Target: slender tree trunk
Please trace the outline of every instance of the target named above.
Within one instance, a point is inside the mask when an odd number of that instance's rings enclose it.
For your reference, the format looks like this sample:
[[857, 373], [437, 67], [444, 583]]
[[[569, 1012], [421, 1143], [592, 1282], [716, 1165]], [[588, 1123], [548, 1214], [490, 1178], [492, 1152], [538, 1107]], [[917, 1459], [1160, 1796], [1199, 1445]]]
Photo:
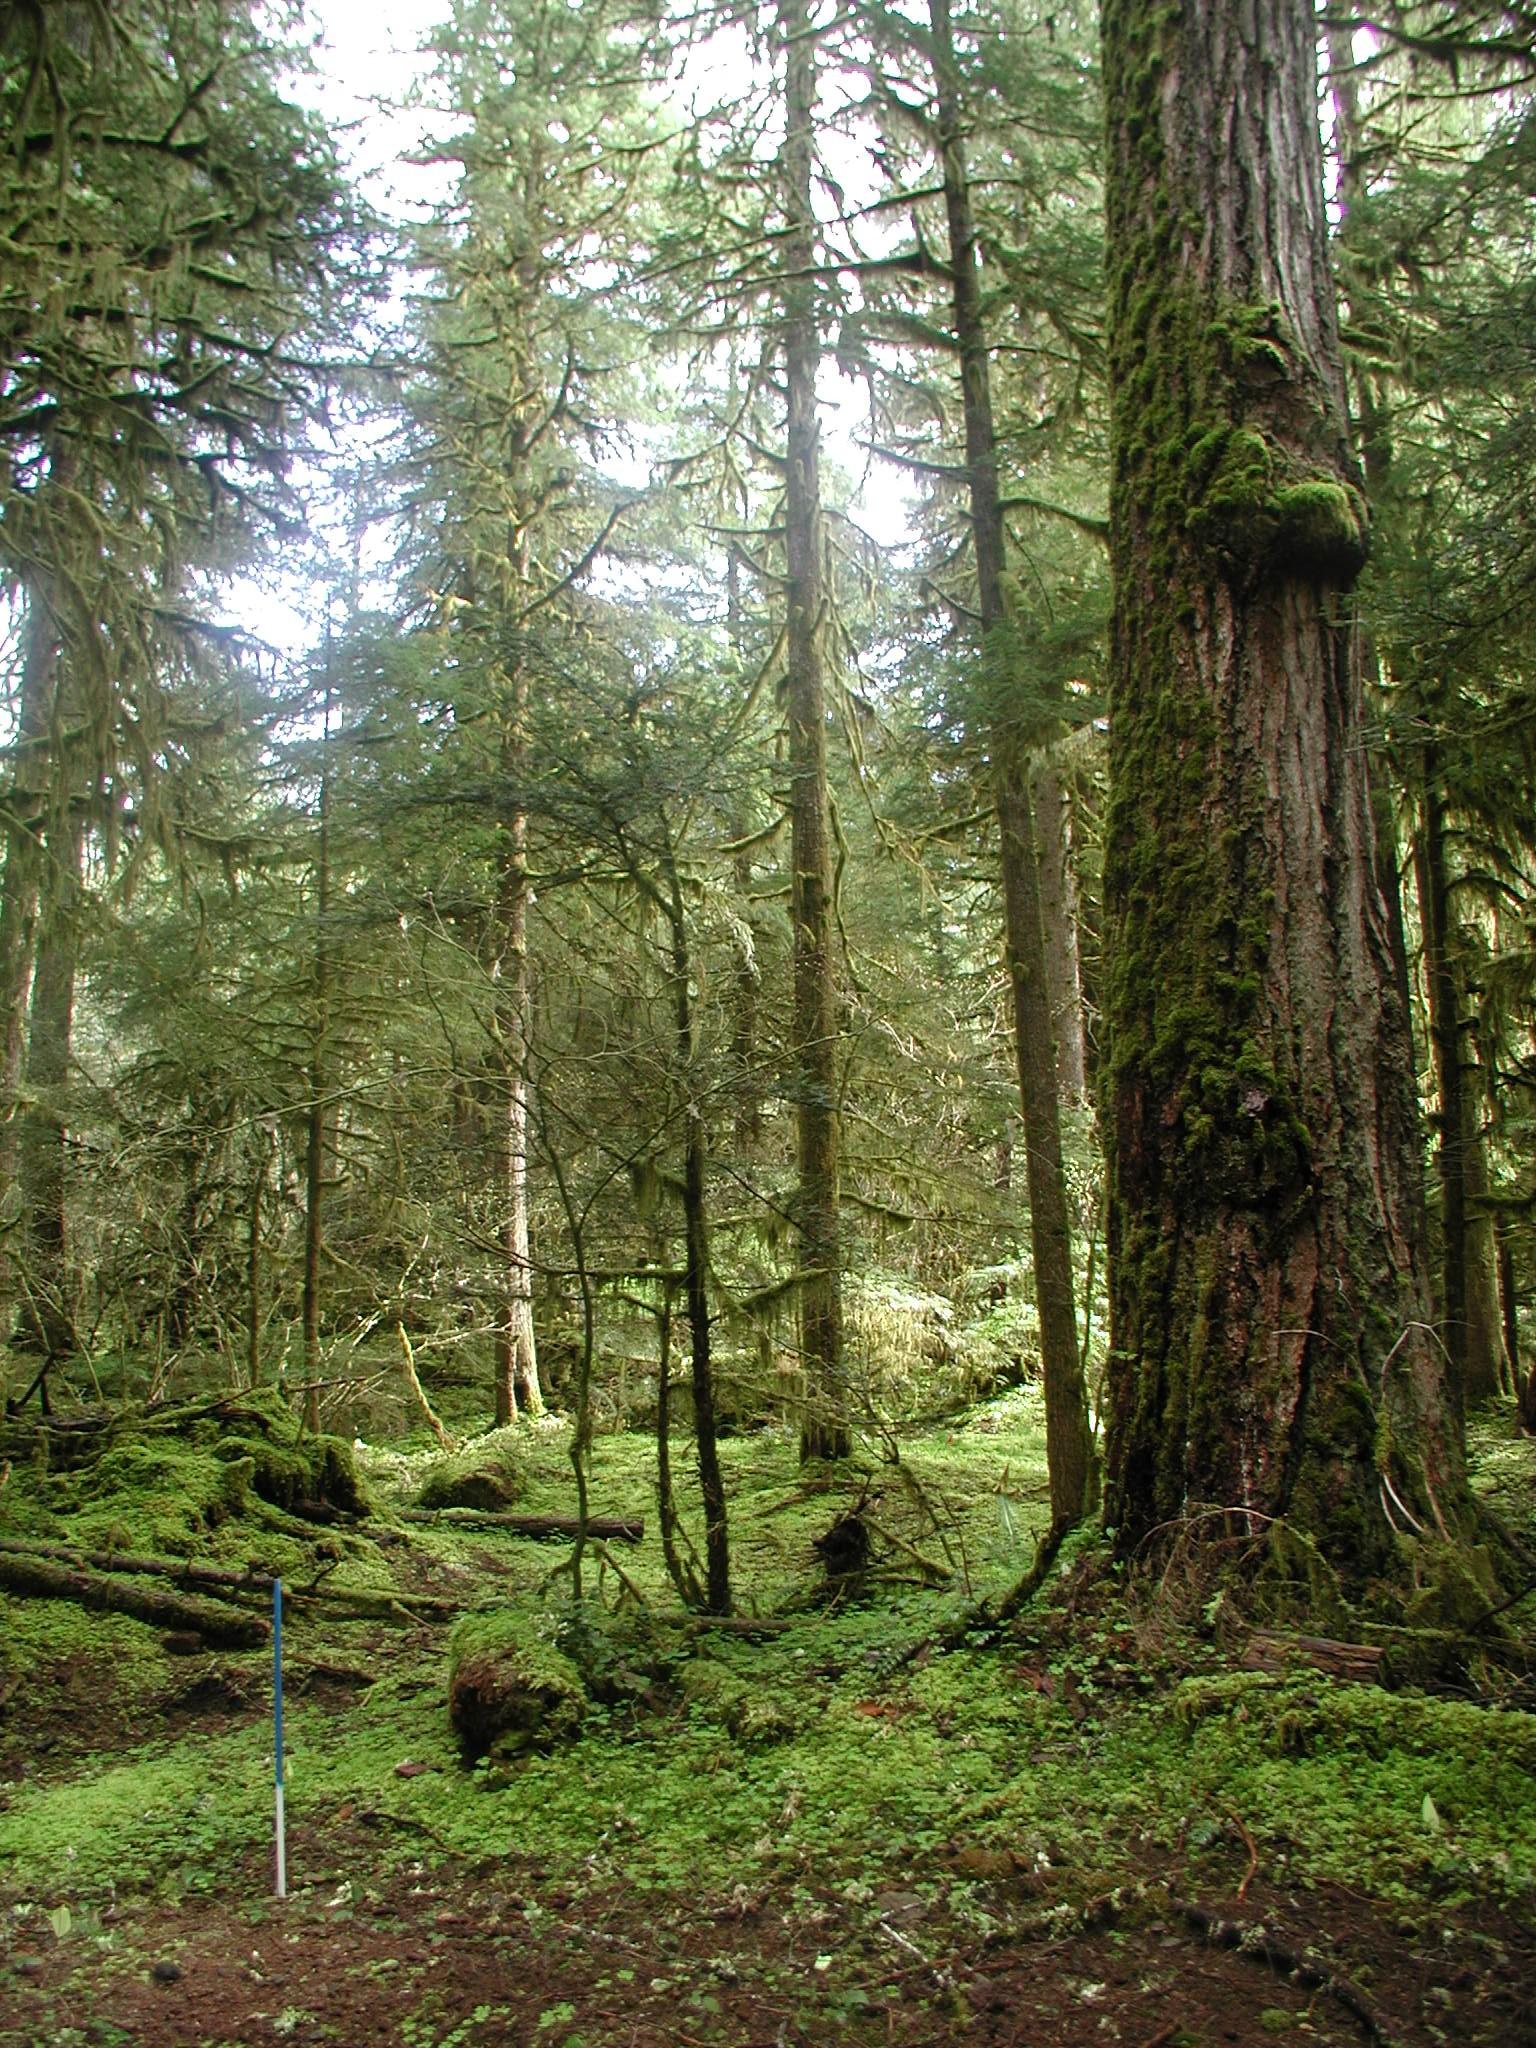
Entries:
[[331, 815], [331, 725], [334, 692], [328, 678], [325, 702], [315, 868], [315, 931], [312, 982], [313, 1021], [305, 1130], [305, 1196], [301, 1315], [306, 1388], [304, 1413], [308, 1428], [318, 1431], [320, 1424], [322, 1258], [331, 1083], [330, 1060], [332, 959], [329, 923], [331, 879], [330, 819]]
[[1175, 12], [1149, 0], [1109, 0], [1104, 14], [1111, 315], [1113, 642], [1106, 916], [1112, 1342], [1108, 1518], [1127, 1548], [1182, 1517], [1259, 1532], [1283, 1516], [1319, 1540], [1340, 1579], [1350, 1584], [1398, 1567], [1397, 1531], [1455, 1525], [1465, 1505], [1459, 1446], [1424, 1323], [1416, 1119], [1409, 1046], [1379, 871], [1350, 593], [1366, 551], [1366, 515], [1349, 446], [1316, 119], [1315, 17], [1292, 0], [1192, 0]]
[[1082, 989], [1079, 957], [1077, 899], [1070, 855], [1071, 810], [1067, 794], [1048, 756], [1037, 761], [1032, 774], [1032, 790], [1039, 845], [1041, 916], [1050, 1021], [1056, 1049], [1058, 1089], [1063, 1103], [1079, 1107], [1087, 1097], [1086, 1058]]
[[526, 777], [527, 676], [520, 657], [508, 675], [509, 700], [501, 766], [510, 796], [501, 820], [497, 904], [495, 1029], [505, 1106], [500, 1133], [500, 1188], [502, 1212], [502, 1294], [495, 1346], [495, 1414], [498, 1425], [510, 1423], [519, 1411], [534, 1417], [544, 1412], [534, 1331], [529, 1213], [529, 1030], [531, 995], [527, 933], [529, 908], [528, 819], [520, 789]]
[[802, 1458], [837, 1459], [851, 1450], [843, 1359], [839, 1198], [838, 1026], [834, 964], [825, 691], [823, 672], [823, 594], [816, 380], [821, 351], [815, 284], [816, 238], [812, 200], [813, 122], [816, 91], [815, 49], [806, 0], [779, 0], [778, 18], [786, 65], [783, 185], [789, 224], [782, 240], [785, 371], [788, 410], [785, 488], [785, 541], [787, 561], [787, 711], [790, 781], [798, 1191], [796, 1211], [800, 1270], [800, 1348], [807, 1395], [801, 1438]]
[[[730, 819], [730, 837], [739, 844], [732, 858], [733, 879], [739, 903], [739, 926], [733, 942], [734, 966], [734, 999], [731, 1049], [735, 1070], [735, 1139], [738, 1153], [745, 1159], [753, 1157], [762, 1141], [762, 1096], [757, 1073], [759, 1015], [762, 979], [758, 956], [760, 935], [752, 910], [753, 857], [747, 842], [750, 835], [747, 815], [739, 811]], [[733, 650], [740, 657], [743, 626], [740, 561], [733, 547], [727, 564], [727, 629]]]
[[[1055, 1521], [1076, 1521], [1089, 1503], [1094, 1471], [1074, 1308], [1069, 1216], [1061, 1147], [1056, 1050], [1052, 1027], [1039, 860], [1025, 755], [1026, 735], [999, 722], [991, 732], [994, 801], [998, 818], [1006, 939], [1024, 1134], [1035, 1292], [1040, 1324], [1052, 1514]], [[1005, 598], [1005, 542], [975, 233], [954, 64], [948, 0], [930, 0], [942, 166], [948, 227], [953, 313], [960, 363], [971, 515], [985, 661], [1016, 666]]]
[[262, 1210], [270, 1168], [270, 1142], [263, 1127], [258, 1124], [255, 1136], [255, 1159], [252, 1172], [247, 1219], [246, 1293], [247, 1297], [247, 1338], [246, 1353], [247, 1385], [253, 1389], [260, 1384], [262, 1367], [263, 1292], [262, 1287]]
[[1424, 950], [1431, 1047], [1438, 1099], [1437, 1177], [1440, 1191], [1442, 1336], [1452, 1364], [1452, 1388], [1463, 1410], [1495, 1399], [1502, 1389], [1502, 1331], [1499, 1310], [1494, 1222], [1487, 1207], [1478, 1208], [1473, 1195], [1487, 1199], [1488, 1177], [1477, 1102], [1468, 1082], [1464, 989], [1456, 954], [1444, 808], [1434, 747], [1425, 751], [1420, 828], [1414, 849]]
[[[59, 633], [40, 581], [34, 581], [28, 599], [12, 785], [3, 812], [4, 873], [0, 883], [0, 1140], [0, 1223], [12, 1223], [17, 1217], [18, 1100], [25, 1056], [28, 1012], [34, 965], [43, 835], [46, 821], [50, 747], [61, 658]], [[8, 1296], [15, 1281], [7, 1258], [0, 1266], [0, 1293]]]
[[77, 1347], [67, 1214], [67, 1112], [64, 1099], [69, 1076], [79, 951], [80, 870], [84, 837], [81, 819], [73, 812], [55, 815], [44, 840], [36, 964], [31, 987], [25, 1067], [26, 1108], [19, 1126], [19, 1173], [27, 1256], [22, 1334], [50, 1359], [71, 1354]]
[[708, 1142], [704, 1115], [695, 1084], [695, 1035], [690, 985], [691, 973], [684, 905], [679, 878], [669, 852], [667, 913], [671, 939], [675, 1040], [680, 1084], [686, 1093], [683, 1204], [685, 1231], [685, 1297], [690, 1328], [690, 1355], [697, 1458], [705, 1520], [707, 1612], [728, 1614], [731, 1606], [727, 1509], [719, 1458], [712, 1361], [707, 1212]]

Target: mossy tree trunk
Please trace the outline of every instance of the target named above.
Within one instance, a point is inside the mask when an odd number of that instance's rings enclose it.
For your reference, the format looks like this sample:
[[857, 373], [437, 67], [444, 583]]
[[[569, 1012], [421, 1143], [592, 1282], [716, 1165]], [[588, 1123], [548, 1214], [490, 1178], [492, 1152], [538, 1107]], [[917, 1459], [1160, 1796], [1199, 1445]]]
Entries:
[[1452, 1365], [1453, 1390], [1465, 1408], [1492, 1401], [1510, 1385], [1510, 1370], [1505, 1363], [1495, 1220], [1488, 1205], [1489, 1177], [1469, 1043], [1465, 975], [1458, 953], [1449, 858], [1447, 821], [1436, 748], [1425, 748], [1419, 831], [1414, 846], [1428, 1007], [1430, 1044], [1438, 1097], [1436, 1174], [1440, 1197], [1441, 1247], [1439, 1304], [1443, 1339]]
[[67, 1101], [80, 947], [79, 922], [84, 825], [77, 812], [56, 810], [43, 839], [36, 953], [28, 1014], [23, 1111], [18, 1132], [18, 1169], [25, 1247], [24, 1299], [18, 1335], [50, 1360], [71, 1354], [77, 1347], [67, 1211]]
[[[1094, 1467], [1074, 1309], [1069, 1216], [1061, 1144], [1058, 1074], [1042, 907], [1041, 875], [1026, 748], [1029, 736], [1001, 714], [989, 736], [1004, 901], [1005, 937], [1024, 1134], [1034, 1286], [1040, 1326], [1052, 1516], [1057, 1522], [1078, 1520], [1089, 1501]], [[931, 0], [940, 156], [946, 203], [954, 328], [959, 356], [971, 521], [984, 659], [999, 666], [1004, 687], [1020, 687], [1005, 599], [1005, 535], [991, 402], [987, 345], [948, 0]]]
[[823, 581], [816, 381], [821, 353], [815, 278], [816, 236], [812, 189], [816, 76], [815, 41], [805, 0], [779, 0], [778, 25], [785, 61], [785, 136], [780, 157], [787, 226], [782, 237], [784, 362], [787, 399], [785, 505], [788, 768], [790, 788], [794, 986], [794, 1041], [798, 1180], [796, 1215], [801, 1282], [799, 1303], [800, 1349], [805, 1388], [801, 1457], [837, 1459], [851, 1450], [844, 1384], [839, 1199], [838, 1024], [834, 957], [823, 641]]
[[1377, 861], [1350, 591], [1365, 557], [1367, 517], [1349, 448], [1316, 116], [1315, 17], [1293, 0], [1196, 0], [1176, 11], [1149, 0], [1109, 0], [1102, 21], [1108, 134], [1114, 609], [1105, 935], [1112, 1337], [1108, 1518], [1128, 1548], [1162, 1525], [1213, 1508], [1243, 1511], [1254, 1532], [1282, 1515], [1320, 1540], [1340, 1576], [1353, 1584], [1396, 1563], [1394, 1527], [1452, 1528], [1464, 1499], [1458, 1434], [1445, 1414], [1437, 1349], [1425, 1326], [1417, 1133], [1409, 1043]]
[[[43, 835], [46, 821], [49, 748], [61, 655], [59, 630], [39, 577], [28, 591], [20, 694], [13, 748], [14, 768], [5, 806], [3, 879], [0, 883], [0, 1147], [0, 1204], [12, 1211], [16, 1183], [20, 1093], [26, 1045], [27, 1017], [34, 964]], [[0, 1273], [8, 1297], [15, 1280], [8, 1257]]]

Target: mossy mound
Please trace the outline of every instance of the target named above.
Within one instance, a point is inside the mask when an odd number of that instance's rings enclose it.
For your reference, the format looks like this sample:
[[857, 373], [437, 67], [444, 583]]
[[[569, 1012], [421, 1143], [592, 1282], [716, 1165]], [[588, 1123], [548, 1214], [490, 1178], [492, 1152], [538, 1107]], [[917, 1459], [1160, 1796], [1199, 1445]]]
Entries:
[[717, 1721], [741, 1743], [767, 1745], [792, 1739], [800, 1731], [801, 1719], [779, 1689], [750, 1684], [707, 1656], [690, 1659], [677, 1673], [678, 1683], [697, 1718]]
[[59, 1517], [70, 1521], [69, 1537], [96, 1549], [188, 1553], [225, 1524], [247, 1515], [265, 1517], [266, 1509], [367, 1515], [369, 1506], [348, 1441], [307, 1432], [274, 1388], [180, 1410], [125, 1411], [104, 1419], [98, 1429], [70, 1444], [70, 1470], [47, 1470], [52, 1447], [45, 1432], [37, 1433], [42, 1460], [27, 1467], [33, 1497], [48, 1519], [36, 1533], [48, 1534]]
[[213, 1447], [213, 1457], [229, 1466], [250, 1465], [250, 1489], [265, 1502], [286, 1511], [321, 1506], [360, 1516], [369, 1513], [368, 1503], [358, 1476], [351, 1446], [345, 1440], [328, 1435], [304, 1436], [292, 1442], [276, 1441], [269, 1436], [223, 1435]]
[[454, 1629], [449, 1646], [449, 1707], [451, 1723], [468, 1759], [489, 1755], [515, 1756], [530, 1750], [546, 1749], [579, 1733], [587, 1713], [587, 1697], [577, 1666], [556, 1646], [557, 1618], [543, 1610], [531, 1614], [510, 1610], [467, 1615]]
[[68, 1514], [78, 1501], [80, 1510], [72, 1516], [72, 1536], [78, 1541], [102, 1549], [183, 1552], [195, 1547], [199, 1539], [244, 1512], [255, 1469], [250, 1457], [221, 1458], [172, 1438], [119, 1442], [72, 1480], [54, 1483], [54, 1508]]
[[521, 1498], [526, 1486], [516, 1428], [493, 1430], [464, 1448], [433, 1463], [426, 1473], [417, 1495], [417, 1506], [427, 1509], [462, 1508], [488, 1513], [503, 1512]]

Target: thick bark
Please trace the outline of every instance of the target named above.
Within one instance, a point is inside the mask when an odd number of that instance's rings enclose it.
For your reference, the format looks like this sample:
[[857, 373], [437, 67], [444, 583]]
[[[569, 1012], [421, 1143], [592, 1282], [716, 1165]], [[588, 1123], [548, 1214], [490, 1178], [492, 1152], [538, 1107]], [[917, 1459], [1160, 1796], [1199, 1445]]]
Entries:
[[1414, 847], [1428, 1001], [1429, 1033], [1438, 1100], [1436, 1170], [1440, 1196], [1442, 1337], [1451, 1362], [1451, 1388], [1462, 1410], [1496, 1399], [1505, 1383], [1494, 1217], [1486, 1205], [1489, 1180], [1478, 1105], [1467, 1050], [1464, 979], [1458, 962], [1447, 845], [1447, 824], [1434, 747], [1425, 752], [1420, 828]]
[[1349, 593], [1365, 555], [1366, 515], [1349, 450], [1315, 108], [1314, 16], [1291, 0], [1196, 0], [1174, 13], [1144, 0], [1110, 0], [1104, 16], [1111, 316], [1113, 622], [1110, 811], [1105, 874], [1112, 1345], [1108, 1516], [1125, 1546], [1210, 1504], [1288, 1518], [1321, 1540], [1340, 1578], [1353, 1582], [1397, 1564], [1394, 1525], [1452, 1523], [1463, 1502], [1459, 1443], [1444, 1414], [1436, 1348], [1424, 1331], [1417, 1140], [1408, 1040], [1377, 858]]
[[[1040, 1325], [1047, 1433], [1047, 1454], [1053, 1520], [1078, 1518], [1089, 1503], [1094, 1468], [1074, 1310], [1069, 1217], [1062, 1159], [1056, 1058], [1042, 913], [1040, 867], [1023, 735], [1000, 719], [992, 732], [993, 792], [999, 827], [1007, 954], [1024, 1133], [1035, 1293]], [[1013, 645], [1005, 598], [1005, 542], [976, 241], [954, 65], [948, 0], [930, 0], [955, 333], [959, 353], [971, 518], [985, 659], [1000, 665], [1011, 661]]]
[[778, 19], [786, 66], [783, 188], [789, 223], [782, 239], [784, 267], [783, 314], [787, 411], [785, 503], [788, 768], [790, 785], [794, 986], [794, 1038], [798, 1184], [796, 1211], [800, 1270], [800, 1350], [805, 1386], [801, 1457], [841, 1458], [851, 1450], [844, 1379], [840, 1265], [837, 1010], [834, 960], [823, 639], [819, 451], [816, 386], [821, 350], [814, 276], [816, 254], [812, 186], [812, 127], [816, 90], [815, 50], [806, 0], [779, 0]]

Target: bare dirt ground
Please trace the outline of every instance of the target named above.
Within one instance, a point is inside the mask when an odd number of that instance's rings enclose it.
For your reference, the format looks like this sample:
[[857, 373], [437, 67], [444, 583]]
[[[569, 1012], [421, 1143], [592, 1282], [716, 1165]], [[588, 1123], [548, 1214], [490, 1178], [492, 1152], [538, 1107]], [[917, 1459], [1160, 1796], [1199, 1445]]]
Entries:
[[958, 1852], [948, 1866], [968, 1910], [958, 1917], [934, 1868], [913, 1872], [913, 1887], [852, 1899], [835, 1885], [779, 1898], [731, 1886], [729, 1871], [700, 1872], [698, 1895], [605, 1894], [548, 1883], [537, 1869], [409, 1860], [380, 1876], [376, 1828], [361, 1818], [308, 1847], [309, 1864], [286, 1903], [263, 1897], [270, 1875], [255, 1859], [217, 1892], [171, 1904], [126, 1896], [82, 1940], [0, 1901], [0, 2041], [7, 2048], [199, 2048], [392, 2044], [424, 2048], [814, 2048], [820, 2043], [915, 2048], [949, 2042], [1012, 2048], [1211, 2048], [1291, 2037], [1317, 2044], [1398, 2043], [1403, 2048], [1536, 2048], [1536, 1944], [1531, 1931], [1481, 1913], [1402, 1917], [1338, 1888], [1291, 1895], [1254, 1880], [1244, 1901], [1206, 1899], [1218, 1925], [1201, 1929], [1174, 1874], [1158, 1871], [1087, 1908], [1053, 1900], [996, 1852]]

